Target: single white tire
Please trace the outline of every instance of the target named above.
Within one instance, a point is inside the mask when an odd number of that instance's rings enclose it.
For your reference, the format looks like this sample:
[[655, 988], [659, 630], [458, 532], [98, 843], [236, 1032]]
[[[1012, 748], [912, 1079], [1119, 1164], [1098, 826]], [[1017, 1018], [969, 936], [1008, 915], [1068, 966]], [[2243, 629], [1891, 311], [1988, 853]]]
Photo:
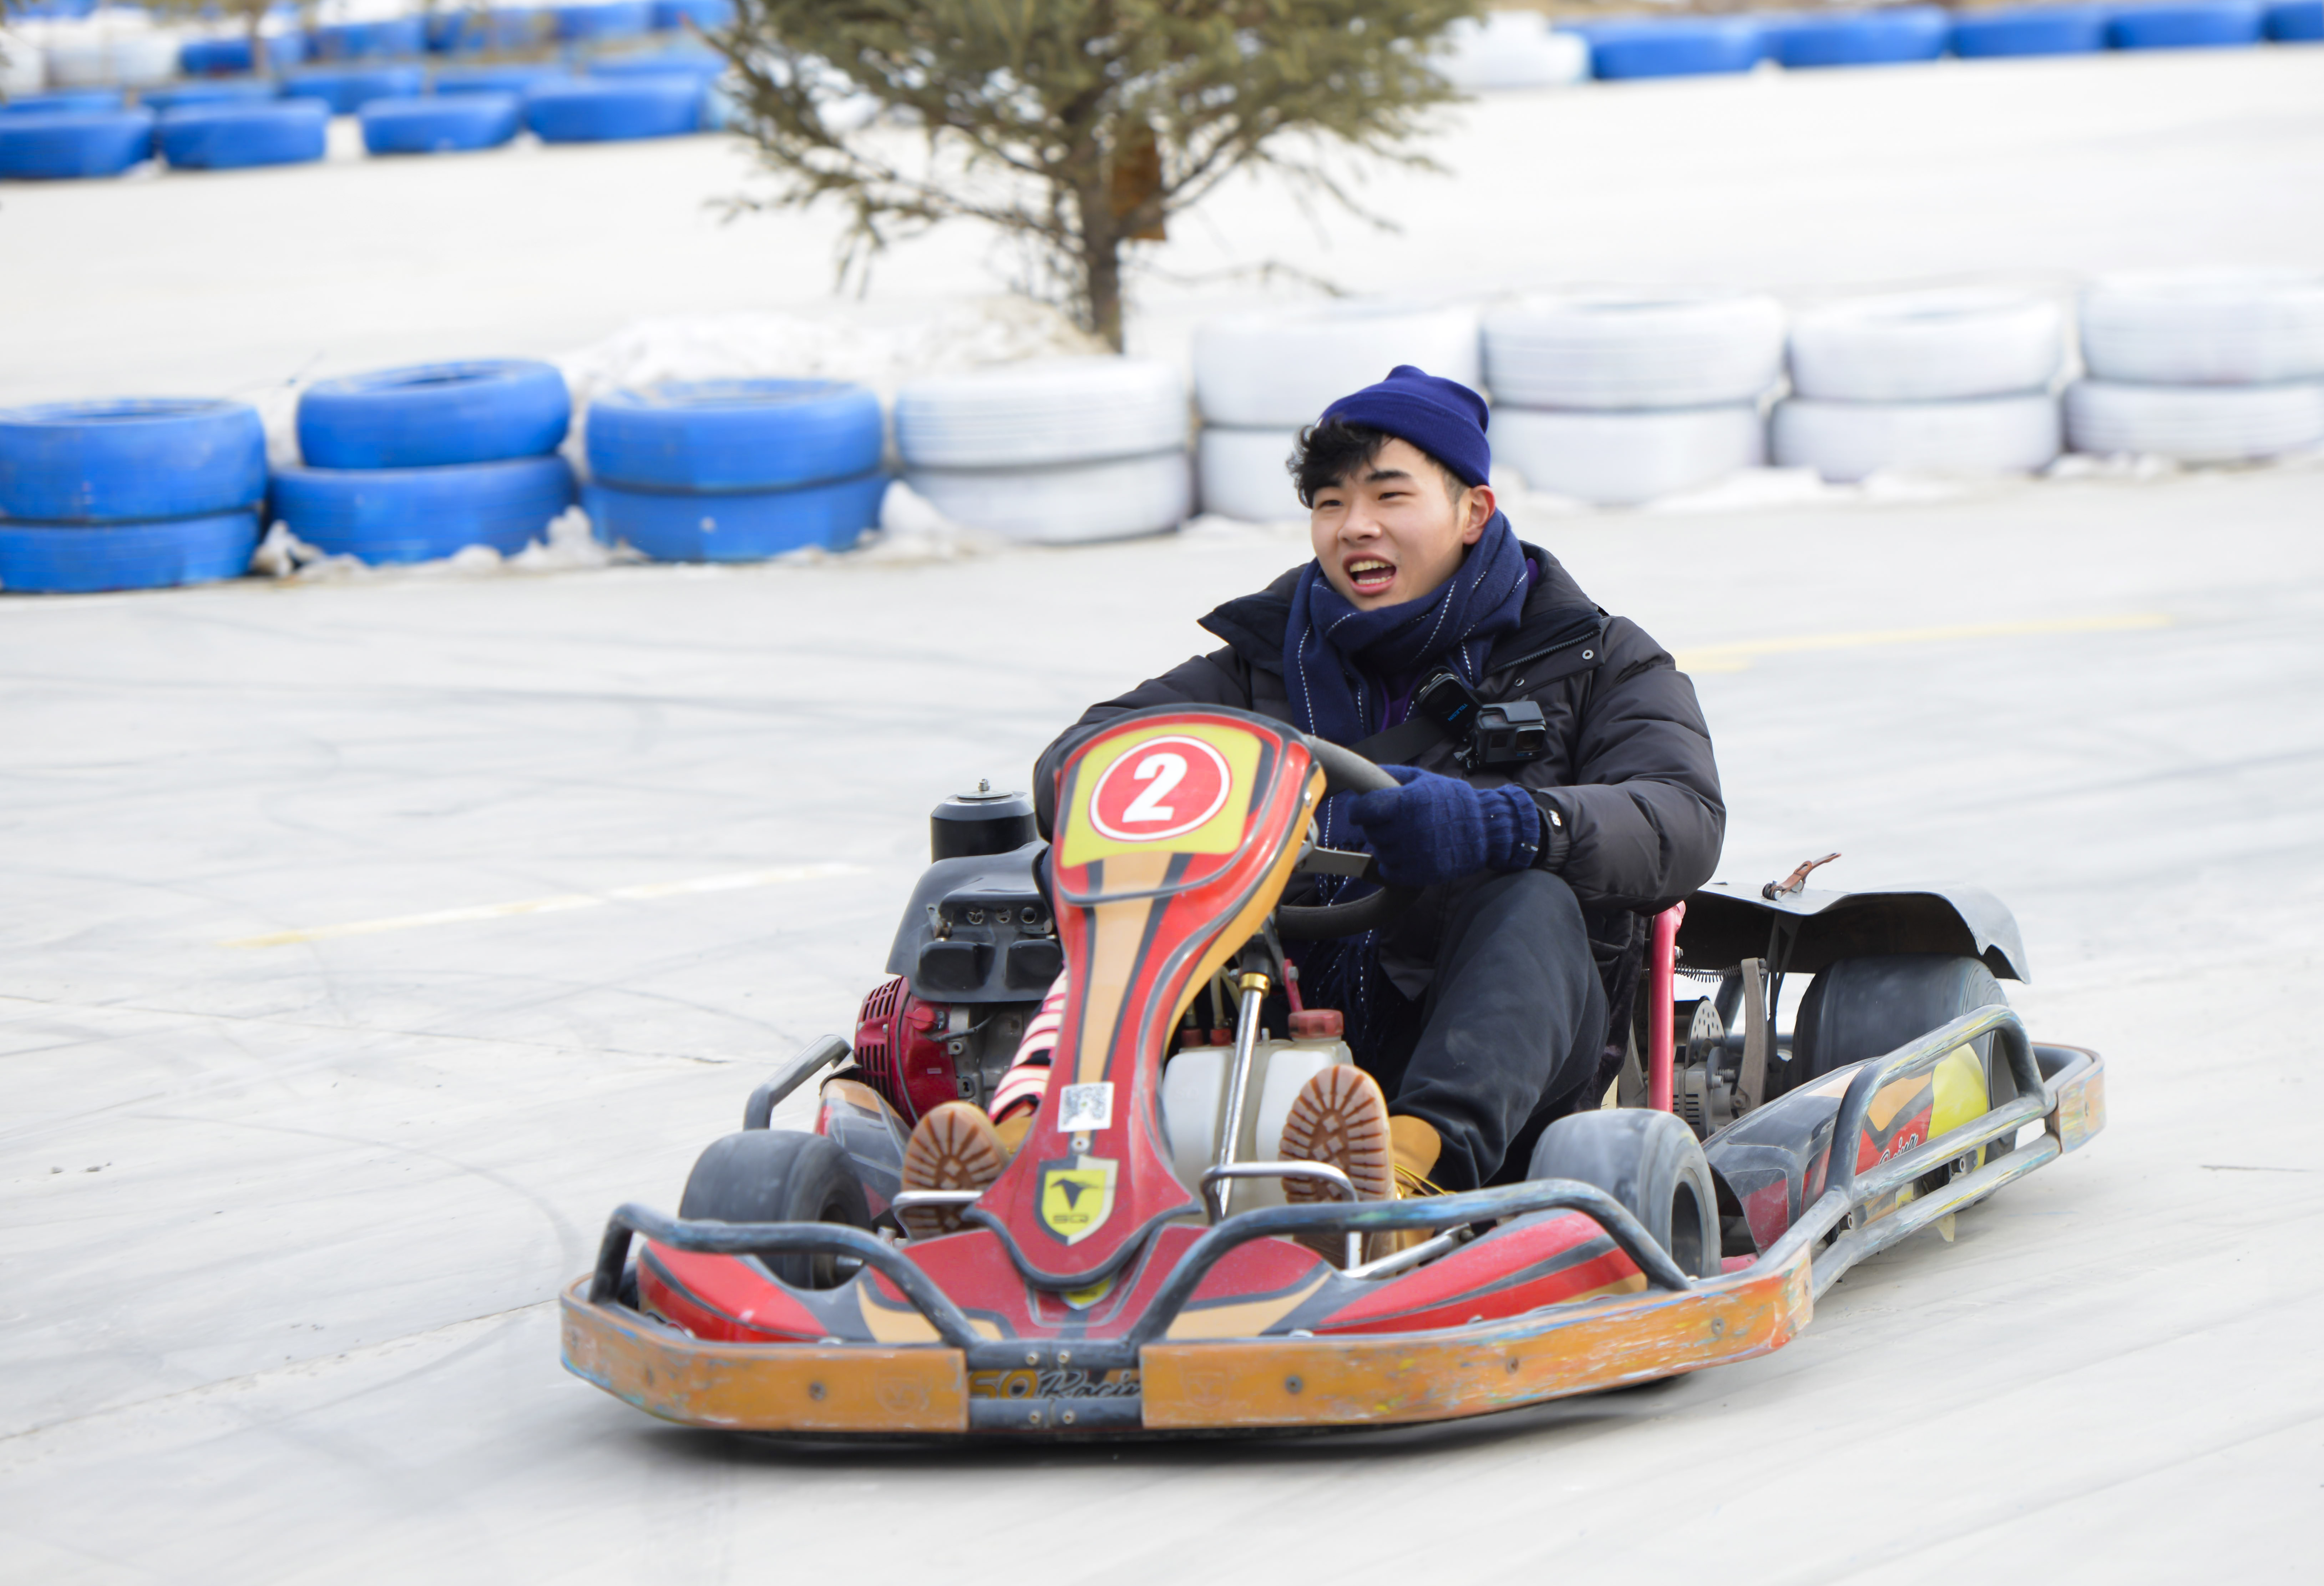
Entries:
[[1770, 424], [1770, 447], [1777, 466], [1812, 468], [1825, 481], [1849, 484], [1881, 470], [1970, 477], [2031, 473], [2054, 461], [2061, 447], [2058, 401], [2045, 392], [1926, 402], [1837, 402], [1794, 398], [1777, 404]]
[[1309, 510], [1299, 502], [1287, 462], [1296, 447], [1299, 432], [1296, 429], [1250, 429], [1210, 426], [1202, 430], [1198, 445], [1198, 496], [1202, 510], [1250, 522], [1305, 521]]
[[1590, 48], [1582, 35], [1553, 31], [1546, 16], [1533, 11], [1491, 11], [1480, 17], [1457, 20], [1442, 33], [1434, 66], [1456, 88], [1467, 93], [1570, 86], [1588, 79], [1591, 67]]
[[1081, 357], [1034, 361], [914, 382], [899, 389], [895, 406], [896, 438], [906, 467], [990, 468], [1054, 465], [1184, 451], [1189, 423], [1184, 382], [1175, 367], [1158, 361], [1115, 357]]
[[907, 484], [951, 522], [1021, 541], [1053, 544], [1121, 539], [1176, 528], [1191, 512], [1192, 480], [1188, 456], [1182, 448], [1147, 456], [1050, 466], [978, 469], [909, 468], [905, 476]]
[[1494, 410], [1489, 434], [1496, 459], [1517, 471], [1530, 490], [1566, 496], [1601, 505], [1631, 505], [1708, 484], [1738, 470], [1761, 466], [1765, 460], [1765, 429], [1756, 405], [1748, 402], [1696, 409], [1621, 411], [1554, 411], [1504, 408]]
[[2324, 272], [2284, 269], [2137, 273], [2102, 278], [2084, 290], [2079, 305], [2083, 358], [2094, 380], [2176, 385], [2272, 383], [2324, 379]]
[[40, 91], [45, 83], [44, 51], [20, 33], [0, 32], [0, 95], [11, 99]]
[[118, 86], [128, 88], [152, 87], [175, 78], [182, 43], [177, 33], [109, 23], [106, 26], [52, 37], [46, 48], [46, 73], [52, 86], [65, 88]]
[[1192, 352], [1197, 406], [1207, 423], [1250, 429], [1284, 429], [1311, 425], [1334, 400], [1383, 380], [1397, 365], [1408, 364], [1474, 388], [1480, 383], [1478, 318], [1472, 309], [1429, 307], [1392, 300], [1350, 300], [1221, 317], [1196, 327]]
[[1797, 313], [1791, 325], [1788, 357], [1793, 391], [1802, 398], [1844, 402], [1931, 402], [2048, 391], [2064, 362], [2063, 317], [2056, 305], [2041, 299], [1994, 291], [1956, 290], [1866, 298]]
[[1488, 310], [1481, 324], [1486, 378], [1497, 402], [1531, 409], [1613, 410], [1688, 409], [1755, 401], [1781, 376], [1784, 327], [1783, 309], [1772, 297], [1754, 296], [1591, 292], [1524, 300]]
[[2069, 386], [2064, 398], [2065, 435], [2073, 451], [2098, 455], [2151, 455], [2190, 462], [2225, 462], [2267, 458], [2324, 443], [2324, 383], [2262, 385], [2159, 385], [2084, 380]]

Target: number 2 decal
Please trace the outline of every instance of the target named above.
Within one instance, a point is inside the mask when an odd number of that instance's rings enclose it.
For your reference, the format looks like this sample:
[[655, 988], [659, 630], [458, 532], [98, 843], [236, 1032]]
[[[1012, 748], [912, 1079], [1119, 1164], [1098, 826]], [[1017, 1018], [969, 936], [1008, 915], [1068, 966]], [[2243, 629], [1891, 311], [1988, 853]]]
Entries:
[[1226, 760], [1215, 746], [1192, 735], [1173, 734], [1152, 738], [1130, 747], [1099, 776], [1089, 796], [1088, 818], [1096, 834], [1118, 842], [1144, 843], [1167, 841], [1196, 830], [1225, 809], [1233, 779]]
[[1150, 783], [1146, 789], [1129, 804], [1119, 817], [1120, 824], [1167, 822], [1176, 816], [1173, 807], [1160, 802], [1185, 779], [1188, 767], [1184, 755], [1167, 752], [1157, 752], [1142, 756], [1132, 773], [1133, 779]]

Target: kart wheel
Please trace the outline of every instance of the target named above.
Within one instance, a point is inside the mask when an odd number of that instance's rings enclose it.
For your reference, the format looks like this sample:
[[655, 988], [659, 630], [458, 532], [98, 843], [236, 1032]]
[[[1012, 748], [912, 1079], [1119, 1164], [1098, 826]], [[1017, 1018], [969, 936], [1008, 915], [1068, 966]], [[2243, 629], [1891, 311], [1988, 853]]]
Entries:
[[[1976, 957], [1919, 954], [1841, 958], [1818, 973], [1800, 1004], [1790, 1063], [1770, 1066], [1771, 1093], [1780, 1067], [1784, 1090], [1793, 1088], [1847, 1065], [1885, 1054], [1979, 1008], [2008, 1000], [1990, 971]], [[1984, 1068], [1988, 1108], [2015, 1098], [2015, 1080], [2006, 1062], [1997, 1057], [1997, 1039], [1989, 1035], [1975, 1044]], [[1987, 1160], [2008, 1151], [2015, 1142], [2001, 1140], [1984, 1148]]]
[[[690, 1175], [678, 1209], [681, 1219], [742, 1222], [825, 1222], [868, 1229], [871, 1221], [864, 1192], [838, 1147], [822, 1135], [761, 1130], [733, 1133], [715, 1141], [702, 1153]], [[783, 1282], [803, 1288], [834, 1288], [850, 1274], [830, 1255], [791, 1254], [764, 1258], [767, 1267]]]
[[1528, 1169], [1528, 1179], [1563, 1178], [1580, 1181], [1604, 1190], [1629, 1211], [1689, 1276], [1713, 1277], [1720, 1269], [1721, 1244], [1712, 1179], [1702, 1148], [1687, 1125], [1674, 1113], [1646, 1109], [1626, 1108], [1571, 1114], [1550, 1124], [1536, 1145]]

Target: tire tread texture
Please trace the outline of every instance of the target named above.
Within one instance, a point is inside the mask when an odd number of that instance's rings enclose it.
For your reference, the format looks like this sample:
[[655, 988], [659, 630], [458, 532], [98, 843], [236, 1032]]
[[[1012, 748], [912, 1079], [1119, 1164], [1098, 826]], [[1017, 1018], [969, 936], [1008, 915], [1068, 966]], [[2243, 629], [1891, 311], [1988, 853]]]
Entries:
[[1176, 528], [1191, 511], [1193, 481], [1189, 457], [1182, 449], [1099, 462], [998, 469], [907, 469], [905, 482], [945, 518], [962, 526], [1026, 542], [1056, 544], [1124, 539]]
[[1571, 497], [1600, 505], [1632, 505], [1709, 484], [1742, 469], [1760, 466], [1766, 460], [1766, 429], [1755, 404], [1737, 403], [1711, 408], [1636, 411], [1556, 411], [1504, 408], [1496, 412], [1492, 434], [1496, 459], [1519, 474], [1531, 491]]
[[2257, 460], [2301, 450], [2324, 443], [2324, 382], [2264, 385], [2160, 385], [2083, 380], [2069, 387], [2064, 397], [2065, 434], [2073, 451], [2101, 456], [2150, 455], [2198, 463]]
[[2102, 278], [2082, 290], [2079, 316], [2083, 358], [2090, 376], [2098, 380], [2166, 385], [2246, 384], [2324, 380], [2324, 270], [2275, 269], [2125, 273]]
[[1308, 512], [1297, 499], [1295, 483], [1286, 465], [1296, 447], [1300, 431], [1296, 429], [1244, 429], [1205, 427], [1199, 437], [1197, 453], [1198, 495], [1201, 510], [1250, 522], [1267, 523], [1305, 521]]
[[[1621, 1108], [1573, 1113], [1551, 1122], [1536, 1143], [1528, 1167], [1527, 1179], [1569, 1178], [1601, 1188], [1631, 1213], [1691, 1277], [1712, 1277], [1720, 1271], [1722, 1247], [1715, 1185], [1703, 1148], [1685, 1122], [1674, 1113], [1642, 1108]], [[1684, 1240], [1674, 1240], [1674, 1194], [1682, 1184], [1692, 1191], [1699, 1222], [1695, 1231], [1699, 1249], [1692, 1261], [1680, 1252]]]
[[594, 480], [626, 490], [678, 492], [766, 492], [859, 477], [881, 465], [885, 425], [878, 396], [868, 387], [838, 381], [742, 379], [681, 383], [610, 393], [591, 403], [586, 422], [587, 463]]
[[327, 553], [352, 555], [367, 563], [406, 563], [442, 558], [474, 544], [512, 555], [545, 534], [549, 523], [574, 503], [575, 487], [571, 468], [560, 456], [446, 466], [374, 470], [284, 469], [274, 475], [272, 517], [285, 523], [298, 539]]
[[[871, 1219], [864, 1192], [839, 1146], [823, 1136], [801, 1131], [760, 1130], [734, 1132], [714, 1141], [701, 1153], [688, 1176], [678, 1210], [680, 1219], [742, 1222], [832, 1221], [860, 1228], [869, 1227]], [[763, 1259], [779, 1279], [798, 1287], [816, 1286], [816, 1258], [802, 1253]]]
[[1803, 311], [1792, 318], [1786, 358], [1794, 393], [1802, 398], [1843, 401], [1932, 401], [1999, 396], [2049, 390], [2064, 362], [2064, 318], [2057, 306], [2042, 299], [1999, 292], [1961, 290], [1903, 294], [1852, 300]]
[[625, 544], [654, 560], [670, 562], [754, 562], [810, 547], [840, 551], [853, 547], [866, 530], [876, 528], [890, 479], [876, 469], [854, 477], [779, 491], [689, 494], [625, 490], [593, 483], [584, 492], [585, 505], [597, 538], [610, 544]]
[[1205, 423], [1244, 429], [1291, 429], [1313, 424], [1333, 401], [1383, 379], [1395, 365], [1408, 364], [1475, 388], [1482, 384], [1479, 320], [1472, 309], [1426, 305], [1394, 299], [1355, 299], [1286, 309], [1222, 316], [1196, 327], [1191, 352], [1196, 403]]
[[573, 407], [562, 373], [553, 364], [531, 360], [484, 360], [394, 367], [322, 381], [308, 387], [300, 397], [296, 425], [301, 456], [309, 467], [329, 469], [423, 468], [546, 456], [564, 443]]
[[245, 573], [259, 540], [257, 513], [245, 510], [194, 518], [97, 525], [0, 522], [0, 589], [12, 593], [87, 593], [176, 586], [232, 578]]
[[977, 372], [921, 379], [899, 389], [895, 413], [897, 447], [907, 468], [992, 469], [1085, 463], [1145, 456], [1186, 446], [1189, 422], [1184, 385], [1176, 367], [1157, 360], [1097, 356], [1034, 360]]
[[251, 509], [263, 498], [266, 486], [265, 438], [257, 411], [246, 403], [206, 399], [122, 399], [45, 404], [0, 410], [0, 518], [42, 522], [117, 522], [196, 517]]
[[1594, 410], [1699, 408], [1756, 401], [1775, 385], [1782, 373], [1785, 322], [1782, 307], [1769, 296], [1590, 293], [1523, 300], [1489, 311], [1483, 320], [1484, 375], [1498, 403], [1523, 408]]
[[[1906, 954], [1842, 958], [1818, 973], [1802, 1000], [1796, 1018], [1791, 1062], [1771, 1065], [1769, 1099], [1850, 1064], [1882, 1056], [1977, 1009], [2008, 1001], [1989, 969], [1977, 958], [1933, 954]], [[2014, 1075], [1995, 1059], [1996, 1038], [1989, 1036], [1976, 1043], [1986, 1069], [1989, 1105], [2015, 1096]]]
[[1888, 470], [1969, 478], [2033, 473], [2049, 466], [2061, 453], [2061, 437], [2059, 402], [2045, 393], [1915, 402], [1850, 402], [1791, 399], [1779, 403], [1771, 418], [1770, 437], [1772, 457], [1777, 466], [1811, 468], [1829, 483], [1855, 483], [1877, 471]]

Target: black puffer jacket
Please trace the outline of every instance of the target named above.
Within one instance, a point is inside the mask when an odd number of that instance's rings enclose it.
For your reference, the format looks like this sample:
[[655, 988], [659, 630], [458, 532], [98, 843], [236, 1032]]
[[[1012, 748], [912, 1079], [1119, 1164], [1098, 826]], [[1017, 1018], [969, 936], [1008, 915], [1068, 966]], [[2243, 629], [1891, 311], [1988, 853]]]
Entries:
[[[1539, 864], [1564, 878], [1590, 913], [1650, 912], [1687, 896], [1709, 880], [1720, 855], [1725, 814], [1711, 745], [1692, 686], [1670, 656], [1635, 623], [1605, 614], [1548, 552], [1524, 547], [1539, 571], [1517, 628], [1494, 645], [1479, 693], [1488, 702], [1530, 698], [1539, 705], [1551, 731], [1548, 753], [1508, 773], [1481, 770], [1466, 778], [1479, 787], [1522, 784], [1557, 818], [1545, 824]], [[1282, 671], [1284, 637], [1299, 569], [1293, 569], [1259, 593], [1227, 603], [1201, 621], [1227, 647], [1188, 661], [1115, 699], [1093, 706], [1039, 757], [1035, 783], [1041, 831], [1051, 831], [1056, 772], [1073, 748], [1097, 727], [1130, 710], [1176, 703], [1225, 705], [1289, 722], [1294, 719]], [[1410, 761], [1425, 770], [1463, 777], [1452, 743], [1439, 741]]]

